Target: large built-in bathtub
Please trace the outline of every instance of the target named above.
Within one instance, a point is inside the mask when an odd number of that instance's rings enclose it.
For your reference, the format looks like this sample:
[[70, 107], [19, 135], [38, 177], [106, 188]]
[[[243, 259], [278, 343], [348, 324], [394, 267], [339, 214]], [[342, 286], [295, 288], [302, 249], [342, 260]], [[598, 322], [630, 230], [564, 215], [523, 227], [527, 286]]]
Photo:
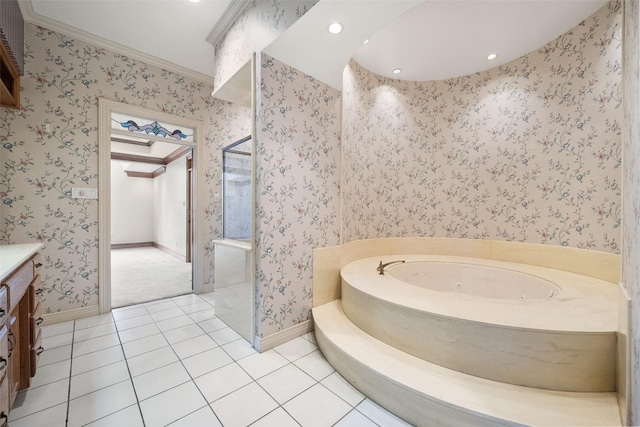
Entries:
[[[369, 334], [409, 354], [453, 370], [500, 382], [552, 390], [589, 392], [615, 391], [617, 311], [617, 289], [608, 282], [574, 273], [532, 265], [478, 258], [435, 255], [399, 255], [360, 258], [341, 269], [341, 289], [342, 307], [349, 320]], [[379, 264], [400, 260], [406, 262], [387, 265], [382, 276], [378, 270]]]
[[[415, 426], [453, 425], [469, 427], [505, 425], [574, 426], [620, 426], [626, 406], [625, 375], [626, 335], [617, 329], [628, 320], [629, 300], [620, 289], [621, 258], [616, 254], [559, 246], [491, 240], [406, 237], [352, 241], [335, 247], [314, 249], [313, 271], [313, 317], [316, 341], [323, 355], [340, 374], [367, 397]], [[378, 274], [378, 265], [400, 260], [406, 262], [386, 265], [383, 275]]]

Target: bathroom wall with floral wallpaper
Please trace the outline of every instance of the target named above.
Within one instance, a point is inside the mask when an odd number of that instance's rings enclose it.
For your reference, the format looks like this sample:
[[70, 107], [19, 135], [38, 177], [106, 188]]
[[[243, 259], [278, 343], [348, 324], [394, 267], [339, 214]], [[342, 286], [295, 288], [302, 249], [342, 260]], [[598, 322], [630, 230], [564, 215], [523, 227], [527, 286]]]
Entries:
[[248, 6], [216, 45], [215, 52], [214, 89], [220, 88], [226, 82], [251, 59], [253, 53], [261, 51], [273, 41], [314, 5], [319, 0], [251, 0]]
[[221, 148], [250, 133], [250, 110], [211, 98], [212, 85], [197, 81], [28, 23], [25, 27], [25, 74], [21, 80], [21, 110], [0, 108], [0, 146], [1, 153], [0, 176], [0, 244], [19, 243], [40, 241], [44, 243], [43, 260], [44, 309], [47, 313], [98, 305], [98, 201], [70, 198], [72, 187], [98, 187], [98, 99], [102, 97], [175, 115], [200, 120], [203, 124], [205, 142], [200, 155], [204, 155], [206, 187], [203, 191], [200, 212], [205, 218], [206, 232], [200, 243], [205, 252], [206, 283], [213, 283], [213, 249], [209, 241], [222, 236], [220, 193], [221, 183]]
[[626, 394], [627, 402], [637, 402], [627, 405], [623, 415], [623, 425], [640, 425], [640, 343], [640, 82], [638, 77], [640, 73], [640, 5], [635, 0], [624, 0], [624, 37], [623, 68], [625, 95], [625, 107], [623, 149], [623, 203], [622, 250], [622, 276], [621, 283], [631, 301], [629, 313], [620, 328], [621, 336], [627, 339], [627, 361], [626, 372], [627, 388], [617, 392]]
[[257, 179], [257, 260], [258, 312], [256, 317], [259, 337], [264, 337], [310, 319], [312, 304], [312, 250], [317, 247], [333, 246], [339, 244], [340, 170], [340, 93], [328, 85], [263, 53], [260, 59], [258, 99], [256, 123]]
[[343, 104], [343, 240], [396, 236], [440, 236], [477, 239], [495, 239], [559, 245], [618, 253], [620, 249], [622, 93], [621, 82], [621, 3], [614, 0], [576, 27], [534, 52], [489, 71], [443, 81], [411, 82], [394, 80], [375, 75], [352, 61], [344, 73]]

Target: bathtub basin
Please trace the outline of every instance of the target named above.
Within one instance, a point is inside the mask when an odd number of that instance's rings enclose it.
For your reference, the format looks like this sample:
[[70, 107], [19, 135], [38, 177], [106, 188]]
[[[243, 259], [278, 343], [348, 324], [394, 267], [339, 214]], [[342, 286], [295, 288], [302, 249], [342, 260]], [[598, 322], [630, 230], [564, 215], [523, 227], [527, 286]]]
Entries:
[[[349, 320], [372, 336], [405, 352], [435, 364], [464, 373], [506, 383], [560, 391], [602, 392], [615, 390], [616, 339], [617, 323], [617, 288], [609, 282], [572, 273], [535, 266], [486, 259], [435, 255], [395, 255], [363, 259], [350, 263], [341, 270], [342, 307]], [[406, 261], [386, 267], [384, 276], [376, 271], [378, 264], [396, 260]]]
[[437, 291], [463, 294], [485, 298], [512, 300], [542, 300], [551, 298], [560, 293], [560, 287], [556, 284], [540, 277], [518, 271], [481, 265], [457, 262], [425, 261], [414, 261], [393, 265], [387, 268], [387, 274], [394, 278], [412, 285]]

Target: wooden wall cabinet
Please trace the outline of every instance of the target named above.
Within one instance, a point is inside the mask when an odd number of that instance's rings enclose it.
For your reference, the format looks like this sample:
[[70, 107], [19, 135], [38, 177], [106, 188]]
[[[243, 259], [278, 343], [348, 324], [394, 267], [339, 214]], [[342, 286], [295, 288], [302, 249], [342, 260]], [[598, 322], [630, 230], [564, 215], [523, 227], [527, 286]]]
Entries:
[[13, 64], [11, 60], [8, 52], [4, 45], [0, 42], [0, 106], [19, 109], [20, 105], [20, 75]]
[[39, 273], [42, 265], [39, 253], [36, 253], [1, 282], [0, 291], [0, 427], [6, 419], [18, 392], [29, 387], [31, 382], [31, 378], [35, 375], [39, 357], [43, 350], [42, 345], [42, 334], [40, 328], [42, 321], [40, 300], [39, 295], [43, 292]]
[[18, 0], [2, 0], [0, 3], [0, 106], [19, 109], [20, 105], [20, 76], [24, 74], [24, 22], [19, 5]]

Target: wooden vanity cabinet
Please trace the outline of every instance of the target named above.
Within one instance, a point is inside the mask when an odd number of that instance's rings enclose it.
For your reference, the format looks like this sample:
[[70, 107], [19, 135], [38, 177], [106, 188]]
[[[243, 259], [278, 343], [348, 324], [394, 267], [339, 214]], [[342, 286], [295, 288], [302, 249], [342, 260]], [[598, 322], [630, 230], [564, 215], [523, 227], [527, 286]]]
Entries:
[[[0, 287], [0, 310], [2, 310], [2, 302], [3, 294], [6, 301], [5, 316], [0, 318], [0, 378], [3, 378], [0, 387], [0, 407], [6, 401], [7, 414], [13, 405], [18, 391], [28, 388], [32, 378], [36, 371], [39, 356], [43, 349], [41, 345], [42, 337], [40, 326], [42, 322], [40, 300], [39, 295], [43, 291], [39, 273], [41, 265], [39, 254], [35, 254], [3, 281]], [[2, 344], [4, 338], [6, 342], [6, 365], [4, 378], [2, 374]], [[2, 427], [3, 419], [0, 411], [0, 427]], [[1, 331], [6, 331], [4, 337]]]
[[44, 349], [42, 346], [42, 337], [41, 326], [44, 320], [42, 314], [41, 298], [43, 291], [40, 275], [40, 269], [42, 265], [40, 254], [36, 254], [32, 259], [34, 271], [34, 278], [28, 290], [29, 298], [29, 313], [30, 335], [30, 377], [35, 376], [39, 358]]
[[4, 286], [0, 286], [0, 371], [0, 426], [5, 427], [7, 424], [10, 405], [9, 398], [9, 388], [8, 361], [9, 357], [8, 336], [8, 327], [6, 326], [8, 315], [8, 308], [7, 291]]

